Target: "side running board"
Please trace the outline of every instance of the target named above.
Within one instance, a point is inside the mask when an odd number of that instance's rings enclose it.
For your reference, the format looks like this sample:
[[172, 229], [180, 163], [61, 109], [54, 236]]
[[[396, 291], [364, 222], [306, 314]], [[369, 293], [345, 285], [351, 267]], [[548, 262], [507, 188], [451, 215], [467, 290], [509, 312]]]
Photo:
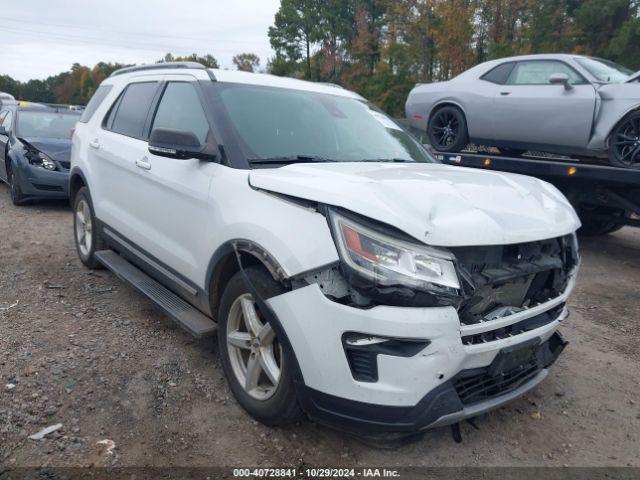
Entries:
[[127, 283], [152, 301], [168, 316], [183, 328], [197, 338], [202, 338], [213, 334], [216, 329], [216, 323], [191, 305], [129, 262], [112, 250], [95, 251], [95, 258], [119, 278]]

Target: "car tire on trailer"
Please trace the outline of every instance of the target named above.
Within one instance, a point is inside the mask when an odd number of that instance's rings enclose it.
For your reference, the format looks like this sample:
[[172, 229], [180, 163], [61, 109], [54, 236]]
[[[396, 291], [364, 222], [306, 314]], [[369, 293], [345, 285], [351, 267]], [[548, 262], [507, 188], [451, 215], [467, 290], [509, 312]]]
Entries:
[[612, 132], [610, 139], [609, 152], [609, 160], [612, 165], [618, 167], [640, 169], [640, 111], [635, 111], [628, 115], [616, 125]]
[[91, 198], [87, 187], [82, 187], [75, 196], [73, 209], [74, 211], [74, 236], [77, 253], [82, 263], [89, 268], [94, 269], [102, 268], [102, 264], [95, 258], [95, 252], [105, 249], [105, 243], [98, 230], [95, 215]]
[[[295, 359], [287, 346], [280, 342], [276, 333], [258, 307], [244, 280], [242, 273], [238, 272], [231, 278], [224, 291], [220, 304], [218, 318], [218, 342], [222, 366], [233, 394], [242, 407], [255, 419], [267, 425], [276, 426], [288, 424], [300, 418], [302, 414], [298, 402], [294, 384]], [[283, 287], [273, 279], [266, 269], [253, 266], [245, 270], [250, 281], [264, 299], [284, 293]]]
[[437, 151], [448, 152], [459, 152], [467, 146], [469, 140], [466, 120], [464, 114], [459, 108], [452, 106], [445, 106], [436, 110], [432, 115], [429, 121], [427, 132], [431, 146]]
[[7, 177], [10, 190], [11, 199], [13, 204], [17, 206], [23, 205], [27, 198], [22, 191], [20, 184], [13, 171], [12, 166], [10, 161], [8, 161], [6, 166], [7, 170]]
[[588, 214], [598, 214], [628, 218], [632, 213], [621, 210], [598, 206], [594, 206], [590, 208], [583, 206], [578, 211], [582, 225], [578, 232], [582, 236], [600, 236], [613, 233], [621, 229], [625, 226], [606, 219], [594, 218]]

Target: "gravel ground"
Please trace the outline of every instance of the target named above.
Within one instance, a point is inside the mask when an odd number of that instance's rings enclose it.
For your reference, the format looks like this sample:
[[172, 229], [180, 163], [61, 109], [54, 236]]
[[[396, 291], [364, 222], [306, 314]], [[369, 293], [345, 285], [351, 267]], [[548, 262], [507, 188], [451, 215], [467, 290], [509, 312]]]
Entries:
[[[431, 430], [419, 441], [392, 449], [374, 448], [344, 434], [306, 421], [283, 429], [266, 428], [249, 418], [234, 401], [223, 377], [215, 341], [195, 341], [107, 271], [89, 271], [80, 264], [73, 248], [71, 212], [65, 203], [44, 203], [18, 208], [10, 204], [7, 186], [0, 185], [0, 466], [369, 466], [373, 465], [418, 466], [640, 466], [640, 368], [637, 290], [640, 280], [640, 230], [625, 229], [608, 237], [582, 241], [583, 265], [577, 289], [570, 302], [572, 314], [561, 329], [570, 344], [546, 380], [532, 392], [505, 407], [476, 419], [479, 430], [462, 424], [463, 443], [455, 444], [448, 428]], [[27, 438], [45, 427], [60, 423], [63, 427], [39, 441]], [[113, 440], [115, 448], [111, 449], [101, 440]]]

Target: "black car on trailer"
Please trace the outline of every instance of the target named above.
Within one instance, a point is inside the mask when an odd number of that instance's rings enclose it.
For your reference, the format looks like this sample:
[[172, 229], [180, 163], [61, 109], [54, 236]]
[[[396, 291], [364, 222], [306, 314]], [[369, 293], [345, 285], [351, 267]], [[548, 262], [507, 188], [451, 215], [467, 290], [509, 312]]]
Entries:
[[580, 232], [585, 235], [601, 235], [614, 232], [625, 226], [640, 227], [640, 170], [620, 168], [592, 163], [588, 160], [583, 160], [572, 158], [527, 155], [512, 157], [502, 155], [479, 153], [453, 153], [435, 152], [436, 157], [444, 163], [454, 165], [522, 174], [540, 178], [554, 185], [565, 194], [576, 210], [583, 224]]
[[0, 179], [9, 185], [13, 203], [19, 205], [30, 199], [45, 199], [68, 198], [68, 187], [72, 130], [82, 114], [78, 109], [67, 106], [16, 102], [0, 106]]

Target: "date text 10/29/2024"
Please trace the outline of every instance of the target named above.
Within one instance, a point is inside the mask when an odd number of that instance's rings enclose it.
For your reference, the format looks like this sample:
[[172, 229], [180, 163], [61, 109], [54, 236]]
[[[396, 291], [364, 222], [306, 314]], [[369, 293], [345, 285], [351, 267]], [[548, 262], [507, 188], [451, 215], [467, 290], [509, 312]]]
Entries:
[[397, 470], [382, 468], [305, 468], [301, 469], [291, 468], [237, 468], [233, 470], [233, 476], [237, 478], [247, 477], [264, 478], [364, 478], [397, 478], [401, 476]]

